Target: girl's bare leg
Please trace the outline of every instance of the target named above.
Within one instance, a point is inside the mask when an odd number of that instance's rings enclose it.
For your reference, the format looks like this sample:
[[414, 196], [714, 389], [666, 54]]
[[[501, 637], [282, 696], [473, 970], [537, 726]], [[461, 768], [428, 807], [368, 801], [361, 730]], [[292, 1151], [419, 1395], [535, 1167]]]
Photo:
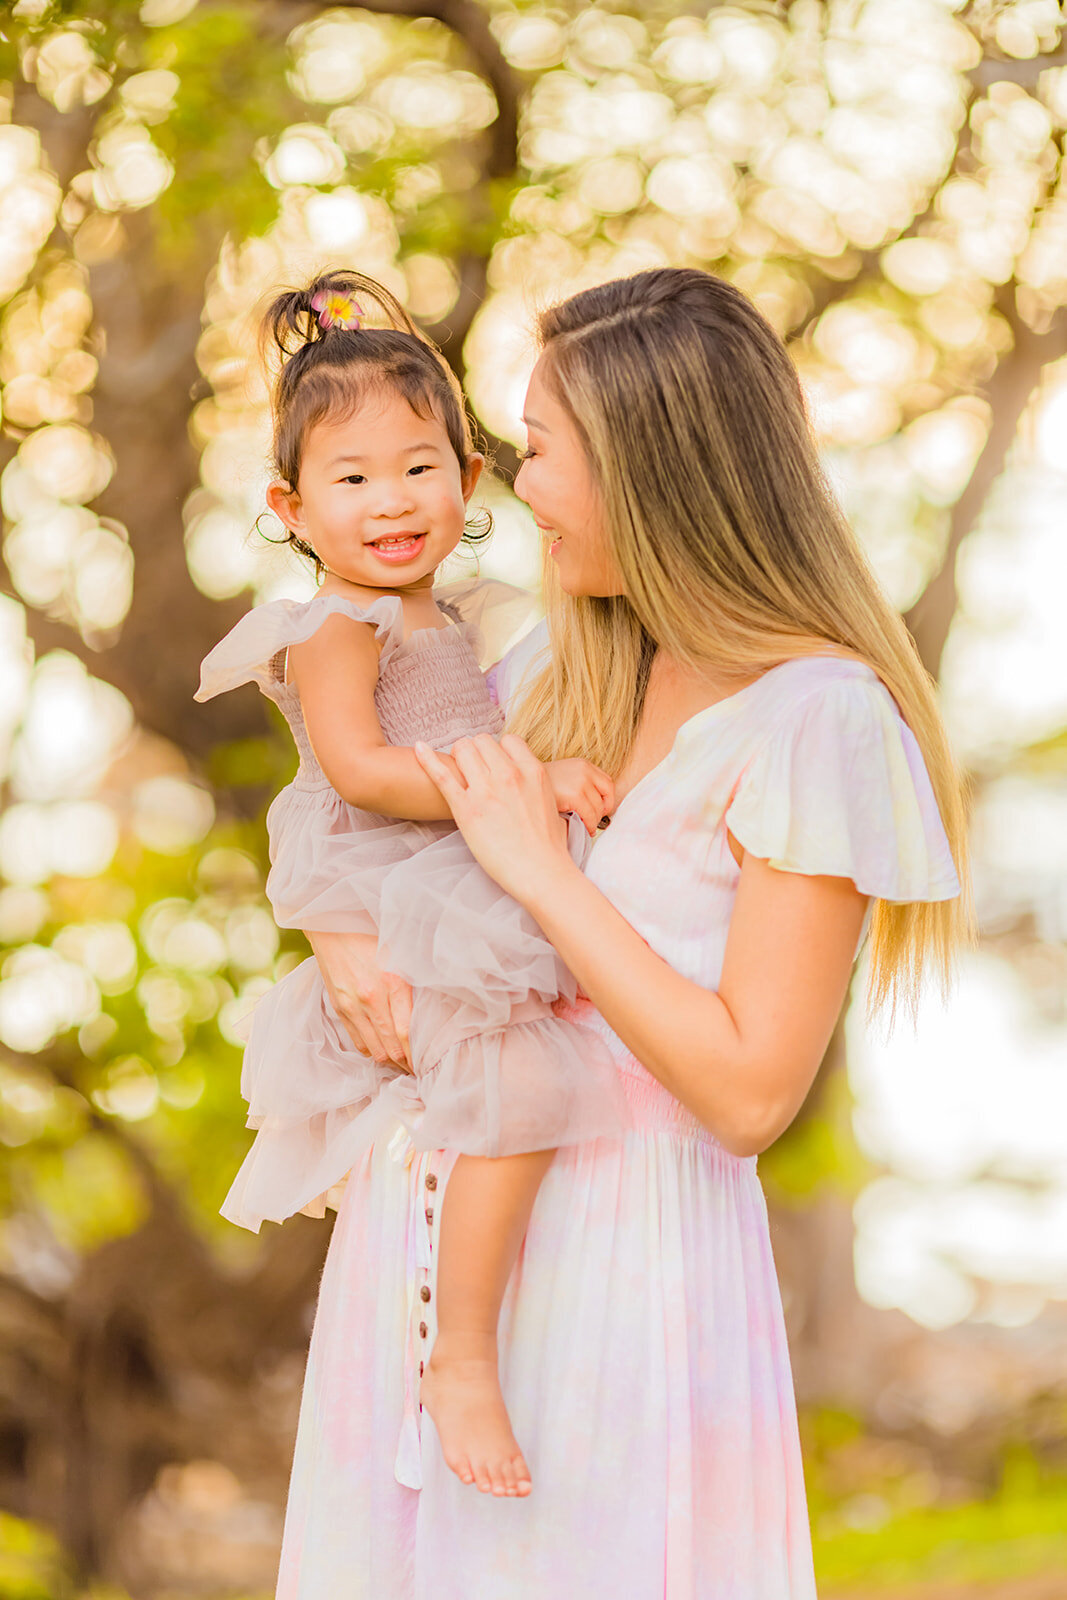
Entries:
[[537, 1192], [554, 1154], [553, 1150], [498, 1158], [459, 1156], [449, 1179], [441, 1215], [437, 1288], [437, 1334], [422, 1383], [422, 1403], [434, 1421], [447, 1464], [464, 1482], [496, 1495], [527, 1495], [531, 1487], [530, 1473], [512, 1431], [498, 1378], [497, 1327], [504, 1292], [523, 1239]]

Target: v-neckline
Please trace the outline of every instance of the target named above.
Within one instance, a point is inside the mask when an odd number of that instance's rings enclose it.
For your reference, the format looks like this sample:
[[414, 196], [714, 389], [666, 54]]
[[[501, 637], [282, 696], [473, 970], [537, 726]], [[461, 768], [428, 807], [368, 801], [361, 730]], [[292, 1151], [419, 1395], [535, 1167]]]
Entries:
[[[730, 708], [776, 673], [798, 660], [837, 659], [831, 656], [792, 657], [769, 668], [747, 684], [700, 709], [679, 724], [669, 749], [663, 757], [643, 774], [625, 793], [618, 801], [611, 820], [613, 824], [621, 809], [642, 787], [673, 760], [683, 735], [696, 724], [725, 708]], [[604, 832], [610, 832], [610, 826]]]

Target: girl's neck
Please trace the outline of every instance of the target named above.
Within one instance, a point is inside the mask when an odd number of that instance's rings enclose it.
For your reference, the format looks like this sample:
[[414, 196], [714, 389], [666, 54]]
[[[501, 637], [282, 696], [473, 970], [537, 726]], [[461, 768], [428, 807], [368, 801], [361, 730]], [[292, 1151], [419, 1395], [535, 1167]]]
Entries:
[[416, 610], [436, 609], [432, 594], [437, 571], [433, 571], [407, 585], [373, 587], [369, 585], [354, 583], [333, 572], [328, 572], [319, 589], [320, 594], [334, 595], [366, 605], [383, 596], [398, 597], [406, 610], [410, 607]]

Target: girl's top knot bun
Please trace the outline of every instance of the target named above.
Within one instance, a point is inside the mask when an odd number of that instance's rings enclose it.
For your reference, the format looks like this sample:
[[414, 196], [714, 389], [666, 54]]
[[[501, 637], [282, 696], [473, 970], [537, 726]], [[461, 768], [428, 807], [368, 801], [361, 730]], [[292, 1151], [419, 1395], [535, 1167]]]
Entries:
[[304, 288], [284, 292], [275, 298], [266, 315], [263, 330], [264, 344], [287, 362], [303, 348], [340, 335], [353, 335], [369, 328], [387, 329], [408, 334], [425, 342], [419, 331], [397, 299], [381, 285], [356, 271], [339, 270], [319, 275]]

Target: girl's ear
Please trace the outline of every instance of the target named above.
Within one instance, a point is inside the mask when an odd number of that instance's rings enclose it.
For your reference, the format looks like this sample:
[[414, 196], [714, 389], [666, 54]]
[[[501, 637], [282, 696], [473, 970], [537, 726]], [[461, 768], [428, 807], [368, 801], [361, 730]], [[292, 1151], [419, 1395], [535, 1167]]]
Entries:
[[469, 501], [480, 478], [485, 464], [485, 458], [482, 454], [474, 452], [469, 456], [466, 469], [462, 476], [462, 489], [463, 497], [465, 504]]
[[292, 490], [283, 480], [275, 480], [267, 487], [266, 500], [269, 508], [283, 523], [290, 532], [302, 534], [305, 530], [302, 502], [296, 490]]

